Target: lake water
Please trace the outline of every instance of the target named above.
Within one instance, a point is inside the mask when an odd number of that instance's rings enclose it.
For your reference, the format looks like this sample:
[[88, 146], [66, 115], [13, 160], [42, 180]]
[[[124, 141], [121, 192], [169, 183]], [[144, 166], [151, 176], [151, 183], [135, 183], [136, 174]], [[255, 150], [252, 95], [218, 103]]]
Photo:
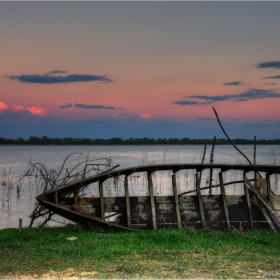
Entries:
[[[60, 167], [67, 156], [73, 153], [79, 153], [72, 156], [65, 167], [69, 168], [86, 159], [93, 159], [104, 158], [103, 163], [110, 159], [112, 167], [120, 163], [119, 169], [142, 165], [170, 163], [201, 163], [204, 146], [173, 146], [0, 146], [0, 228], [6, 228], [17, 227], [19, 218], [23, 218], [23, 226], [28, 226], [30, 221], [29, 216], [32, 212], [36, 201], [35, 197], [42, 192], [42, 182], [33, 180], [24, 180], [22, 184], [19, 197], [17, 194], [17, 187], [19, 178], [28, 172], [30, 167], [29, 162], [36, 163], [41, 163], [49, 169], [56, 169]], [[215, 146], [214, 159], [215, 163], [248, 164], [246, 161], [231, 145]], [[280, 165], [280, 145], [259, 145], [257, 148], [257, 164], [272, 165]], [[171, 174], [167, 172], [156, 172], [153, 176], [156, 195], [168, 194], [172, 194], [171, 183]], [[179, 187], [179, 192], [190, 190], [194, 188], [194, 180], [193, 176], [196, 171], [180, 171], [177, 175], [177, 180]], [[130, 178], [131, 191], [132, 195], [147, 194], [146, 183], [143, 173]], [[253, 163], [253, 146], [245, 145], [239, 147]], [[243, 194], [242, 185], [237, 185], [227, 190], [228, 194]], [[232, 171], [226, 174], [228, 180], [240, 180], [242, 175]], [[116, 191], [109, 180], [105, 185], [105, 195], [109, 195]], [[273, 175], [272, 186], [272, 190], [279, 195], [278, 178]], [[209, 144], [204, 161], [209, 163], [211, 147]], [[116, 194], [120, 196], [123, 195], [123, 186], [121, 180]], [[59, 217], [54, 216], [54, 220], [64, 223], [67, 222]], [[207, 173], [202, 179], [202, 184], [207, 181]], [[214, 189], [212, 194], [218, 194], [219, 189]], [[92, 193], [98, 190], [93, 184]], [[217, 174], [214, 174], [214, 180], [217, 180]], [[205, 190], [203, 194], [209, 194]], [[5, 181], [6, 185], [1, 184]], [[54, 221], [49, 224], [53, 225]]]

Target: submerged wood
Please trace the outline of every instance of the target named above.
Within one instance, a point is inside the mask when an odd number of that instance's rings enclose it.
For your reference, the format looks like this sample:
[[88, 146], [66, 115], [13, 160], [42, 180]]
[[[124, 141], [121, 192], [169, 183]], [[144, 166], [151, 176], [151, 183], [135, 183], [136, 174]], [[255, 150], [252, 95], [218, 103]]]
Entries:
[[[243, 173], [254, 172], [264, 172], [268, 174], [280, 174], [280, 166], [258, 165], [205, 164], [159, 164], [113, 170], [78, 180], [51, 191], [43, 193], [36, 198], [40, 204], [32, 216], [40, 215], [40, 209], [48, 210], [48, 221], [54, 213], [73, 221], [88, 226], [98, 225], [133, 230], [145, 229], [152, 230], [163, 228], [193, 227], [197, 229], [207, 228], [214, 229], [225, 229], [238, 228], [241, 223], [243, 228], [262, 226], [266, 227], [271, 226], [267, 214], [271, 219], [276, 229], [280, 229], [275, 221], [280, 221], [278, 214], [274, 211], [268, 199], [263, 196], [259, 197], [254, 192], [254, 185], [250, 182], [255, 179], [249, 179], [244, 176], [244, 180], [235, 182], [243, 183], [250, 191], [244, 195], [229, 195], [225, 193], [225, 186], [234, 182], [224, 182], [223, 173], [229, 170], [238, 170]], [[220, 184], [215, 187], [221, 187], [221, 195], [202, 195], [200, 185], [200, 173], [206, 169], [211, 170], [217, 169], [219, 173]], [[158, 171], [173, 171], [172, 179], [173, 195], [158, 196], [154, 190], [152, 173]], [[178, 194], [175, 173], [181, 170], [196, 170], [196, 178], [194, 187], [195, 195]], [[139, 172], [147, 173], [148, 191], [146, 196], [133, 196], [129, 191], [129, 182], [128, 177]], [[103, 186], [106, 180], [119, 178], [119, 176], [124, 176], [125, 196], [104, 196]], [[92, 183], [97, 183], [100, 195], [96, 197], [88, 197], [81, 193]]]

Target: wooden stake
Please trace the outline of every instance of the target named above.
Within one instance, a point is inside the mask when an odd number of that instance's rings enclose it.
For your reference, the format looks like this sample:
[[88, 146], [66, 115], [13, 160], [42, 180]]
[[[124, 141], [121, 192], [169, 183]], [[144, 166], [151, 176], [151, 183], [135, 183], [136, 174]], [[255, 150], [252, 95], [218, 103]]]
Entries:
[[19, 233], [21, 233], [22, 229], [22, 219], [20, 217], [19, 222]]
[[78, 204], [79, 197], [77, 192], [75, 192], [74, 195], [74, 204], [77, 208]]
[[[207, 147], [207, 141], [205, 138], [204, 150], [201, 163], [203, 164], [205, 160], [205, 156]], [[200, 185], [202, 174], [202, 170], [199, 174], [199, 185]]]
[[175, 202], [176, 214], [178, 226], [180, 228], [182, 228], [181, 217], [180, 208], [179, 204], [178, 193], [176, 179], [176, 174], [175, 172], [172, 176], [172, 181], [173, 191]]
[[221, 193], [224, 209], [225, 216], [228, 230], [231, 230], [229, 215], [227, 202], [226, 199], [225, 189], [223, 179], [223, 172], [219, 172], [219, 177], [220, 183]]
[[54, 194], [54, 203], [57, 204], [58, 202], [58, 195], [57, 190]]
[[152, 219], [153, 226], [153, 230], [155, 230], [157, 229], [156, 216], [155, 206], [154, 195], [153, 185], [152, 180], [152, 175], [151, 177], [152, 173], [151, 172], [147, 172], [148, 181], [149, 191], [151, 207]]
[[[213, 141], [212, 147], [210, 155], [210, 164], [213, 164], [214, 162], [214, 152], [215, 146], [216, 136], [214, 136]], [[209, 185], [209, 195], [212, 195], [212, 186], [213, 172], [213, 168], [210, 168], [210, 172]]]
[[[203, 203], [201, 195], [200, 187], [200, 183], [199, 178], [197, 173], [195, 174], [196, 180], [196, 187], [198, 200], [199, 204], [200, 212], [202, 223], [202, 228], [205, 229], [206, 227], [205, 215], [204, 210]], [[201, 172], [202, 174], [202, 171]]]
[[103, 181], [99, 181], [99, 188], [100, 202], [101, 218], [101, 220], [105, 221], [105, 208], [104, 201], [103, 186]]
[[128, 176], [125, 176], [124, 184], [125, 192], [126, 205], [127, 221], [127, 226], [130, 227], [131, 227], [131, 217], [130, 204], [129, 195], [128, 180]]
[[251, 204], [250, 200], [249, 193], [246, 182], [246, 175], [247, 174], [243, 173], [244, 187], [245, 194], [247, 206], [248, 211], [249, 223], [251, 228], [255, 227], [254, 226], [253, 221], [253, 217], [252, 213]]
[[[256, 136], [254, 136], [254, 159], [253, 164], [256, 165]], [[255, 183], [255, 187], [257, 187], [257, 173], [258, 172], [254, 171], [254, 177]]]
[[267, 193], [268, 199], [274, 209], [274, 207], [272, 203], [271, 193], [271, 189], [270, 174], [268, 173], [266, 173], [267, 190]]

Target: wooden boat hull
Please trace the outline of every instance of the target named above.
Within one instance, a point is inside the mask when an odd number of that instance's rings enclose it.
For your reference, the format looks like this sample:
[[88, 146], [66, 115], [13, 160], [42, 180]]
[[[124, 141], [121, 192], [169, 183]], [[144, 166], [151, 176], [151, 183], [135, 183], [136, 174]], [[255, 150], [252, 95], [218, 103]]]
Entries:
[[[43, 206], [53, 212], [61, 216], [73, 221], [87, 226], [92, 225], [110, 226], [125, 229], [136, 230], [140, 229], [151, 230], [163, 228], [167, 229], [174, 228], [190, 228], [201, 229], [205, 228], [214, 229], [229, 229], [242, 227], [247, 228], [258, 226], [268, 227], [268, 223], [263, 213], [248, 194], [242, 195], [226, 195], [223, 180], [220, 176], [220, 181], [221, 195], [200, 195], [200, 185], [195, 184], [195, 195], [189, 195], [179, 194], [176, 185], [176, 180], [172, 176], [173, 195], [169, 196], [158, 196], [153, 194], [153, 184], [151, 176], [152, 172], [160, 170], [172, 170], [174, 174], [180, 170], [185, 169], [196, 169], [197, 173], [210, 168], [217, 168], [221, 170], [220, 174], [231, 169], [235, 170], [239, 170], [245, 173], [251, 171], [266, 172], [268, 180], [270, 174], [279, 173], [280, 167], [276, 166], [225, 165], [185, 164], [178, 165], [168, 165], [146, 166], [135, 167], [98, 175], [78, 181], [50, 192], [41, 195], [37, 197], [38, 202]], [[130, 196], [128, 192], [128, 176], [137, 172], [147, 172], [147, 176], [149, 193], [147, 196]], [[103, 182], [107, 179], [125, 175], [124, 186], [126, 191], [124, 197], [103, 197]], [[84, 197], [79, 195], [82, 189], [85, 189], [89, 184], [97, 182], [99, 185], [100, 197]], [[280, 196], [268, 195], [268, 199], [280, 202]]]

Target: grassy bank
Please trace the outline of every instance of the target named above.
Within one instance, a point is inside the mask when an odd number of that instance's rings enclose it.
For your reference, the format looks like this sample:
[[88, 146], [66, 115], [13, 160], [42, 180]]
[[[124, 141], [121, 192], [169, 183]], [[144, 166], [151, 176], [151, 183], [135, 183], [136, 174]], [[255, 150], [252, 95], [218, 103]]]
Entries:
[[[179, 230], [148, 232], [128, 232], [97, 229], [92, 232], [81, 231], [77, 226], [60, 228], [34, 228], [30, 229], [24, 228], [20, 234], [16, 229], [8, 229], [0, 230], [0, 277], [14, 277], [24, 275], [31, 278], [48, 277], [54, 278], [63, 277], [119, 278], [263, 278], [264, 274], [269, 272], [280, 275], [279, 265], [280, 261], [280, 234], [275, 234], [268, 230], [257, 230], [246, 232], [203, 232]], [[78, 237], [74, 242], [66, 239], [70, 237]]]

